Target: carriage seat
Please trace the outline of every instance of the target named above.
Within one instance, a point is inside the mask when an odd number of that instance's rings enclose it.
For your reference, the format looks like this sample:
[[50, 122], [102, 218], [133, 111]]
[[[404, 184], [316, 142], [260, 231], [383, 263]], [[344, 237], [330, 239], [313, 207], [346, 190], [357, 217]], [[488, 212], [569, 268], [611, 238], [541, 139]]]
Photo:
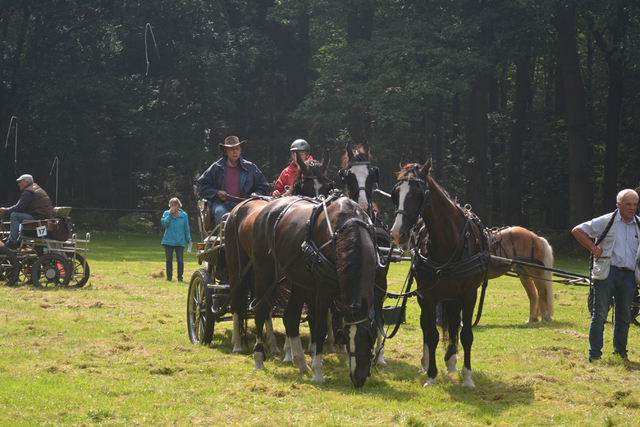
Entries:
[[[23, 237], [30, 238], [40, 237], [63, 241], [68, 240], [72, 233], [72, 227], [71, 218], [68, 216], [73, 208], [70, 207], [54, 207], [53, 212], [53, 218], [49, 219], [35, 220], [26, 220], [21, 223], [21, 234]], [[46, 234], [43, 236], [37, 236], [37, 229], [42, 226], [46, 226]]]

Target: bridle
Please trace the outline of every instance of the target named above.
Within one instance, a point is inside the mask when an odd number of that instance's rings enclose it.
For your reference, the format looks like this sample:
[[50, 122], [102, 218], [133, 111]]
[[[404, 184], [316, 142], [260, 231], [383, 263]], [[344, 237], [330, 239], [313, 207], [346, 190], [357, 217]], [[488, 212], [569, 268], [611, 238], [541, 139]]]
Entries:
[[[334, 182], [325, 175], [324, 180], [317, 175], [301, 174], [299, 179], [294, 185], [294, 189], [296, 194], [302, 194], [302, 183], [308, 181], [312, 180], [313, 182], [314, 188], [319, 187], [324, 187], [325, 183], [329, 194], [334, 188]], [[307, 167], [316, 167], [315, 163], [312, 159]], [[316, 196], [320, 196], [317, 193]]]
[[427, 184], [424, 179], [417, 178], [417, 168], [415, 165], [412, 172], [412, 174], [416, 176], [410, 176], [406, 175], [400, 179], [398, 183], [393, 188], [391, 193], [392, 201], [395, 206], [399, 206], [399, 201], [396, 194], [399, 186], [404, 182], [408, 182], [410, 184], [415, 183], [419, 185], [421, 194], [424, 196], [420, 207], [417, 211], [415, 215], [411, 215], [410, 213], [403, 209], [396, 208], [394, 212], [394, 217], [400, 214], [408, 218], [411, 223], [411, 227], [414, 227], [417, 223], [421, 214], [430, 204], [430, 192]]
[[[379, 169], [376, 167], [370, 165], [370, 162], [366, 161], [359, 161], [357, 162], [349, 162], [346, 167], [339, 170], [339, 175], [342, 181], [346, 185], [348, 185], [348, 176], [351, 172], [351, 168], [354, 166], [359, 166], [363, 165], [367, 167], [368, 175], [372, 176], [372, 183], [379, 183]], [[355, 192], [357, 195], [361, 190], [365, 192], [370, 211], [372, 211], [372, 189], [367, 188], [365, 184], [365, 186], [359, 186]]]

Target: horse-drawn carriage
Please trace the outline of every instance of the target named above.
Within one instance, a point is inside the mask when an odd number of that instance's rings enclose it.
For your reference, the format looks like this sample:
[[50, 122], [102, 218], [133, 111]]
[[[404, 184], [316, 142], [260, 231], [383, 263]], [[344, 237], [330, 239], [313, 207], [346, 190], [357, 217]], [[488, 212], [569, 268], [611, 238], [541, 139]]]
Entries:
[[[87, 233], [85, 239], [79, 239], [72, 229], [70, 214], [71, 207], [55, 207], [54, 212], [54, 218], [43, 220], [24, 221], [22, 225], [21, 242], [17, 250], [12, 250], [0, 245], [0, 283], [10, 287], [17, 283], [23, 283], [30, 282], [38, 288], [83, 287], [87, 282], [90, 275], [90, 270], [86, 258], [91, 234]], [[9, 234], [3, 222], [0, 236], [4, 239]]]

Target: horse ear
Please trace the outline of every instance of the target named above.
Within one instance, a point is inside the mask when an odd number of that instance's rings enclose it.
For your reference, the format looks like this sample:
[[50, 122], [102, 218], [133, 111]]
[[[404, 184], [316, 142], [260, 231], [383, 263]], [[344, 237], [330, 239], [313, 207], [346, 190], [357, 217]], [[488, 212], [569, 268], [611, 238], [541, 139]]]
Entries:
[[407, 157], [403, 153], [400, 163], [400, 168], [403, 169], [409, 162]]
[[322, 167], [321, 169], [323, 173], [325, 173], [330, 161], [330, 158], [329, 149], [326, 149], [323, 154], [321, 158]]
[[348, 141], [346, 147], [346, 151], [348, 156], [349, 162], [352, 162], [353, 160], [353, 145], [351, 141]]
[[369, 157], [369, 145], [367, 140], [365, 139], [364, 138], [362, 145], [362, 146], [367, 158]]
[[432, 167], [432, 158], [430, 155], [428, 159], [426, 162], [421, 168], [420, 173], [421, 171], [420, 175], [422, 175], [426, 178], [429, 174], [430, 171]]
[[301, 156], [297, 150], [296, 153], [296, 162], [302, 174], [305, 174], [306, 173], [308, 169], [306, 164], [303, 160]]

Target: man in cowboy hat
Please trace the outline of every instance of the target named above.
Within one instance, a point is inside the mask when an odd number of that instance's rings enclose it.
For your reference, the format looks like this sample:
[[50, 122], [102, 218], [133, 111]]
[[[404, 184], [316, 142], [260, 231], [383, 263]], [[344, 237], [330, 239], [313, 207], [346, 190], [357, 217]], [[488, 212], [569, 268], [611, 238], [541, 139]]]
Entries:
[[50, 199], [45, 191], [35, 183], [32, 176], [28, 174], [23, 174], [16, 180], [21, 192], [20, 197], [16, 205], [6, 208], [0, 208], [0, 217], [9, 213], [11, 222], [9, 238], [4, 246], [10, 249], [17, 249], [20, 245], [20, 225], [24, 220], [45, 219], [53, 217], [53, 207]]
[[223, 215], [231, 211], [238, 203], [254, 194], [267, 196], [271, 193], [271, 189], [264, 175], [256, 165], [244, 159], [241, 155], [247, 141], [240, 142], [236, 136], [228, 136], [223, 143], [218, 145], [223, 154], [221, 158], [210, 166], [200, 177], [197, 181], [197, 193], [199, 197], [207, 200], [210, 209], [214, 216], [216, 224], [220, 224]]

